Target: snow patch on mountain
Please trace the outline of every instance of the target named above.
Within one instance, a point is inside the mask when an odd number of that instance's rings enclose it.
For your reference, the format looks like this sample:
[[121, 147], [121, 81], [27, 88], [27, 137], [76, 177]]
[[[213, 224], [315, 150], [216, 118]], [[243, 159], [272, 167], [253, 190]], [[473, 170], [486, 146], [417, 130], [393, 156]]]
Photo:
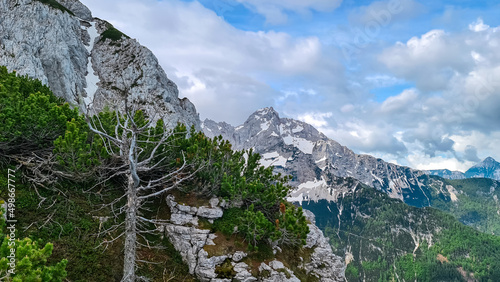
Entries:
[[315, 161], [315, 163], [323, 162], [324, 161], [328, 159], [325, 157], [324, 157], [320, 159]]
[[84, 99], [85, 105], [88, 106], [92, 103], [95, 94], [98, 89], [97, 85], [100, 81], [99, 76], [95, 75], [90, 54], [91, 54], [92, 50], [95, 40], [99, 35], [95, 26], [96, 23], [90, 22], [90, 26], [84, 29], [89, 33], [90, 39], [88, 46], [86, 44], [85, 47], [89, 54], [87, 66], [87, 74], [85, 77], [86, 87], [84, 88], [86, 95]]
[[284, 141], [286, 145], [292, 145], [300, 150], [306, 154], [312, 154], [313, 150], [315, 144], [312, 142], [303, 138], [296, 137], [289, 135], [284, 137], [283, 138], [283, 142]]
[[268, 167], [272, 165], [275, 166], [280, 166], [284, 167], [286, 166], [287, 158], [284, 157], [278, 154], [278, 152], [273, 152], [269, 153], [266, 153], [262, 154], [262, 157], [259, 163], [265, 167]]
[[310, 181], [308, 181], [299, 185], [298, 188], [301, 189], [312, 189], [323, 186], [326, 186], [326, 182], [324, 179], [318, 180], [314, 179], [316, 180]]
[[298, 204], [301, 205], [303, 200], [304, 200], [304, 193], [298, 193], [293, 196], [289, 196], [286, 200], [293, 203], [294, 202], [300, 203]]
[[269, 128], [271, 124], [271, 122], [270, 121], [266, 121], [266, 122], [260, 124], [261, 129], [262, 130], [257, 133], [258, 134], [259, 134], [269, 129]]
[[297, 127], [293, 129], [292, 128], [292, 133], [297, 133], [302, 131], [303, 130], [305, 129], [301, 126], [299, 125], [297, 125]]

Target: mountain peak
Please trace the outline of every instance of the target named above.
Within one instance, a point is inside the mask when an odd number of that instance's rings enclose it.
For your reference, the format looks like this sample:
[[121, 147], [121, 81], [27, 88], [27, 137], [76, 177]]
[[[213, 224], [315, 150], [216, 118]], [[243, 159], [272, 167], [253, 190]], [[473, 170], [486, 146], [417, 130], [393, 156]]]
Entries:
[[483, 160], [483, 161], [479, 163], [472, 167], [479, 168], [489, 168], [499, 166], [500, 168], [500, 163], [498, 163], [495, 159], [491, 157], [488, 157]]
[[490, 178], [498, 180], [500, 180], [500, 163], [491, 157], [487, 157], [481, 162], [472, 167], [464, 173], [468, 177], [479, 177]]
[[484, 159], [482, 163], [496, 163], [496, 160], [495, 159], [491, 157], [488, 157]]
[[277, 117], [279, 120], [279, 113], [272, 107], [266, 107], [255, 111], [252, 115], [252, 116], [269, 117]]
[[59, 3], [72, 12], [78, 17], [82, 19], [87, 21], [91, 21], [93, 17], [91, 11], [83, 4], [78, 0], [59, 0]]
[[476, 177], [492, 178], [490, 179], [500, 180], [500, 163], [491, 157], [487, 157], [482, 161], [476, 164], [470, 168], [464, 173], [457, 171], [450, 171], [446, 169], [432, 170], [427, 171], [428, 174], [433, 175], [437, 175], [444, 178], [451, 179], [478, 178]]

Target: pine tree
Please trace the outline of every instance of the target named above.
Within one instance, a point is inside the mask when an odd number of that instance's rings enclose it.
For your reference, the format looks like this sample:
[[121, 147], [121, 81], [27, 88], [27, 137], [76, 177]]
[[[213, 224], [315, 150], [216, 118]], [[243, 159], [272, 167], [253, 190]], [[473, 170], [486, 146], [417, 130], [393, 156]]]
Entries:
[[[34, 281], [63, 281], [67, 274], [65, 269], [68, 261], [64, 259], [54, 265], [47, 265], [47, 259], [52, 255], [53, 247], [53, 243], [47, 243], [43, 248], [29, 238], [17, 239], [12, 242], [9, 237], [1, 232], [5, 227], [5, 221], [2, 213], [4, 209], [0, 209], [0, 281], [11, 281], [15, 282]], [[9, 257], [12, 248], [15, 248], [15, 268], [13, 268]]]
[[0, 67], [0, 158], [18, 156], [23, 156], [28, 153], [46, 150], [51, 147], [54, 140], [63, 133], [66, 128], [66, 122], [78, 117], [78, 110], [69, 108], [71, 107], [61, 99], [54, 96], [50, 91], [48, 87], [42, 85], [40, 81], [24, 77], [17, 76], [15, 72], [9, 73], [5, 67]]

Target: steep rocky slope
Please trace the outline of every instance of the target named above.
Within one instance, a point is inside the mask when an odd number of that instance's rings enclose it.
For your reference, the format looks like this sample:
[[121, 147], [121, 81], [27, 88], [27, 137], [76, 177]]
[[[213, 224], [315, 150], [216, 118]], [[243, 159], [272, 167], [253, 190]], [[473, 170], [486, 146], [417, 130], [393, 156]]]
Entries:
[[85, 98], [86, 105], [93, 102], [92, 107], [99, 110], [108, 105], [123, 104], [125, 94], [129, 102], [133, 101], [140, 104], [152, 115], [159, 110], [169, 115], [166, 121], [174, 126], [179, 122], [199, 127], [199, 119], [194, 106], [188, 99], [178, 99], [178, 90], [174, 82], [169, 79], [150, 50], [115, 29], [108, 22], [92, 17], [91, 11], [77, 0], [51, 1], [47, 4], [34, 0], [0, 0], [0, 65], [4, 65], [11, 71], [15, 70], [19, 74], [38, 79], [51, 88], [55, 95], [65, 98], [70, 104], [77, 105], [79, 93]]
[[[39, 79], [51, 88], [56, 95], [62, 97], [73, 105], [85, 103], [98, 111], [108, 105], [123, 106], [125, 100], [146, 110], [153, 120], [156, 112], [167, 114], [166, 121], [173, 125], [179, 122], [199, 127], [199, 120], [194, 107], [187, 99], [179, 100], [176, 85], [169, 80], [150, 51], [114, 28], [107, 22], [93, 17], [88, 9], [77, 0], [53, 1], [20, 1], [0, 0], [0, 63], [20, 74]], [[255, 281], [260, 274], [259, 281], [300, 281], [298, 277], [309, 277], [316, 281], [343, 281], [345, 267], [342, 258], [333, 254], [327, 240], [314, 224], [314, 217], [307, 213], [310, 232], [307, 237], [303, 255], [293, 256], [277, 247], [255, 268], [247, 263], [244, 252], [228, 252], [222, 255], [212, 254], [204, 249], [205, 245], [218, 246], [215, 235], [205, 226], [198, 226], [198, 218], [205, 223], [223, 215], [222, 209], [212, 202], [209, 206], [186, 206], [167, 199], [170, 210], [164, 225], [157, 228], [165, 231], [162, 246], [173, 245], [173, 250], [153, 252], [149, 247], [140, 250], [142, 256], [151, 260], [156, 259], [162, 262], [139, 267], [139, 273], [145, 273], [145, 277], [178, 281], [186, 281], [183, 277], [175, 278], [176, 267], [182, 265], [178, 261], [174, 267], [166, 261], [175, 261], [178, 255], [187, 263], [188, 273], [185, 277], [207, 281], [232, 281], [220, 276], [217, 268], [226, 268], [228, 263], [234, 279], [244, 281]], [[72, 280], [112, 281], [121, 279], [120, 267], [123, 261], [123, 246], [118, 236], [113, 239], [115, 243], [110, 252], [97, 254], [95, 245], [107, 240], [98, 235], [103, 225], [112, 224], [109, 220], [112, 214], [109, 210], [94, 216], [95, 205], [104, 199], [102, 194], [96, 199], [74, 200], [82, 196], [80, 189], [72, 185], [65, 187], [64, 200], [55, 201], [41, 212], [39, 199], [27, 185], [19, 185], [18, 202], [23, 209], [23, 233], [55, 242], [57, 257], [69, 257], [68, 271]], [[57, 229], [47, 221], [46, 229], [35, 224], [50, 211], [49, 218], [61, 228], [59, 235], [51, 232]], [[121, 189], [111, 189], [105, 197], [110, 197], [112, 202], [122, 198], [115, 193]], [[48, 197], [57, 196], [49, 190], [41, 193]], [[147, 233], [158, 243], [159, 232], [152, 234]], [[249, 245], [241, 236], [236, 243]], [[63, 187], [67, 182], [57, 179]], [[4, 172], [7, 168], [3, 162], [1, 168]], [[167, 271], [174, 277], [166, 278]], [[251, 247], [252, 252], [256, 254], [255, 247]], [[227, 246], [224, 238], [221, 245]], [[163, 209], [159, 203], [155, 208]]]

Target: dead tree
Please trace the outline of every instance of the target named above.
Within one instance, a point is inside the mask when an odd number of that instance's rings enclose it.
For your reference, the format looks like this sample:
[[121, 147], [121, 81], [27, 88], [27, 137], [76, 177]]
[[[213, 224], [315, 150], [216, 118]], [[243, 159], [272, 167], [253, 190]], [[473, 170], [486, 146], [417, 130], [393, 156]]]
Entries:
[[[112, 128], [104, 126], [98, 114], [91, 115], [92, 110], [89, 106], [83, 104], [83, 99], [80, 94], [81, 107], [85, 107], [84, 116], [90, 131], [94, 134], [94, 138], [101, 138], [105, 148], [112, 161], [110, 166], [103, 165], [98, 169], [109, 171], [101, 174], [101, 183], [112, 178], [121, 178], [124, 183], [124, 195], [126, 201], [125, 205], [119, 208], [115, 216], [125, 213], [124, 230], [109, 243], [123, 237], [124, 239], [124, 261], [122, 281], [136, 281], [137, 253], [138, 247], [142, 245], [139, 241], [140, 236], [149, 247], [149, 243], [143, 234], [152, 232], [145, 226], [158, 223], [158, 220], [143, 217], [140, 211], [147, 202], [175, 188], [179, 187], [194, 175], [195, 171], [187, 163], [183, 153], [177, 166], [173, 168], [170, 164], [172, 152], [178, 149], [170, 145], [175, 139], [174, 132], [163, 123], [162, 128], [158, 128], [156, 121], [167, 117], [161, 106], [154, 112], [154, 116], [150, 116], [145, 119], [137, 118], [142, 113], [141, 104], [128, 101], [131, 88], [121, 89], [114, 87], [124, 100], [111, 102], [120, 106], [114, 109], [115, 123]], [[120, 230], [117, 225], [106, 231]], [[115, 203], [121, 199], [116, 199]]]

